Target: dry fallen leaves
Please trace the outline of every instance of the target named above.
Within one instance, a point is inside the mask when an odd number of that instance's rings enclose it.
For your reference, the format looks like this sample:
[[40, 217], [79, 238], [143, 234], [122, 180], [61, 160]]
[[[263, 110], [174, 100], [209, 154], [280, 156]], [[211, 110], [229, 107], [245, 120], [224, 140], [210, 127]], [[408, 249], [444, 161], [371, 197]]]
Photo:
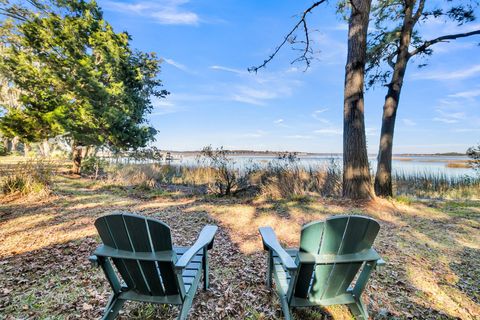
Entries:
[[[264, 223], [276, 224], [280, 239], [287, 245], [295, 246], [298, 236], [287, 230], [298, 230], [301, 224], [336, 213], [359, 213], [372, 215], [381, 221], [382, 229], [375, 246], [387, 262], [387, 267], [372, 277], [365, 296], [372, 317], [378, 319], [404, 318], [423, 319], [455, 318], [480, 319], [479, 290], [480, 251], [478, 247], [479, 205], [470, 209], [472, 214], [458, 217], [433, 208], [426, 210], [424, 205], [401, 207], [385, 203], [358, 206], [354, 203], [318, 199], [308, 204], [282, 201], [273, 203], [249, 199], [224, 199], [196, 196], [161, 196], [148, 200], [104, 190], [95, 190], [82, 186], [78, 178], [73, 182], [66, 179], [55, 196], [40, 202], [0, 202], [0, 318], [10, 319], [27, 318], [37, 319], [42, 318], [95, 319], [101, 316], [110, 291], [101, 271], [89, 265], [87, 258], [98, 244], [93, 222], [97, 216], [116, 210], [129, 210], [160, 219], [171, 226], [175, 245], [191, 245], [204, 224], [214, 223], [220, 226], [213, 249], [209, 252], [211, 261], [210, 290], [198, 290], [190, 314], [190, 319], [281, 319], [280, 307], [276, 295], [265, 286], [266, 258], [258, 237], [257, 225]], [[179, 309], [173, 307], [154, 306], [138, 303], [128, 303], [120, 315], [120, 319], [175, 319]], [[350, 318], [347, 308], [336, 306], [322, 309], [295, 310], [294, 315], [298, 319]], [[415, 275], [429, 275], [423, 283]], [[427, 287], [433, 285], [436, 291], [429, 291]]]

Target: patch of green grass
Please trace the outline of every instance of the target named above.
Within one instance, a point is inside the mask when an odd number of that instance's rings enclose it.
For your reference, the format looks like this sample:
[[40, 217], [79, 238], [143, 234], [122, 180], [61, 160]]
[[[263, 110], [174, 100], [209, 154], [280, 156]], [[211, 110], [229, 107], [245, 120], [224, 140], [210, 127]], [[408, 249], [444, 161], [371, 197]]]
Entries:
[[395, 201], [399, 203], [407, 205], [411, 205], [415, 200], [412, 197], [404, 195], [400, 195], [400, 196], [395, 197]]
[[246, 310], [246, 311], [248, 315], [243, 319], [250, 320], [262, 320], [267, 318], [265, 314], [256, 310], [255, 309], [251, 307], [247, 307]]

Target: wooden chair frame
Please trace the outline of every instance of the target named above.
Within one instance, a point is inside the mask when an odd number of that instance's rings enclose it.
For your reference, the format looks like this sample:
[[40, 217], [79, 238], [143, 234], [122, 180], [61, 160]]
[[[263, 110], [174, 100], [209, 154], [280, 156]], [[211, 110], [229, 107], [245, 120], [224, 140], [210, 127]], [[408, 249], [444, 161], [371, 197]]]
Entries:
[[[365, 288], [371, 274], [374, 269], [385, 265], [385, 263], [374, 249], [371, 248], [358, 253], [338, 255], [332, 255], [312, 254], [304, 252], [300, 252], [298, 248], [285, 250], [280, 244], [272, 228], [270, 227], [263, 227], [259, 229], [265, 250], [268, 251], [268, 261], [266, 285], [270, 288], [272, 287], [272, 275], [275, 280], [277, 293], [279, 297], [284, 317], [287, 320], [292, 318], [289, 308], [296, 307], [325, 306], [337, 304], [346, 304], [356, 319], [368, 319], [368, 314], [367, 309], [362, 301], [361, 296]], [[363, 268], [358, 277], [353, 288], [349, 288], [346, 292], [330, 299], [312, 299], [312, 297], [300, 298], [293, 295], [298, 281], [306, 281], [305, 276], [310, 278], [315, 266], [320, 265], [350, 264], [351, 263], [362, 263]], [[308, 224], [303, 229], [312, 224]]]
[[[126, 300], [146, 302], [157, 304], [165, 304], [180, 305], [179, 320], [186, 320], [202, 274], [204, 283], [203, 289], [207, 290], [209, 283], [208, 275], [209, 267], [207, 251], [212, 248], [214, 237], [218, 226], [208, 225], [203, 228], [194, 244], [190, 247], [175, 247], [171, 250], [144, 252], [134, 252], [126, 250], [122, 250], [105, 245], [100, 245], [89, 259], [94, 266], [101, 267], [113, 291], [109, 299], [102, 319], [115, 319]], [[174, 294], [169, 294], [165, 291], [158, 295], [141, 293], [131, 288], [120, 280], [111, 262], [112, 258], [115, 261], [129, 262], [134, 261], [138, 265], [144, 278], [147, 273], [142, 268], [142, 263], [153, 263], [159, 269], [155, 272], [159, 273], [160, 263], [174, 270], [177, 290]], [[184, 278], [186, 274], [192, 279], [191, 283], [184, 283]], [[126, 213], [115, 214], [133, 217], [141, 217]], [[162, 223], [156, 220], [142, 217], [151, 222]], [[188, 267], [193, 263], [200, 266], [193, 268]], [[157, 235], [151, 234], [152, 239]]]

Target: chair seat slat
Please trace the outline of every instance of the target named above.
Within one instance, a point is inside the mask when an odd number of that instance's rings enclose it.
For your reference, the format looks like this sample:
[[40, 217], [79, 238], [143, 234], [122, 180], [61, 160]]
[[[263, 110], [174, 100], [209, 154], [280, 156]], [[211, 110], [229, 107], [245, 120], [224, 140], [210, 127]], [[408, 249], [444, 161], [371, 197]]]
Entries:
[[301, 263], [327, 264], [331, 264], [354, 263], [368, 261], [375, 261], [380, 259], [380, 255], [372, 248], [356, 253], [339, 255], [327, 254], [314, 254], [303, 252], [298, 252], [299, 259]]
[[153, 252], [155, 253], [149, 252], [135, 252], [123, 250], [115, 249], [105, 245], [101, 245], [94, 251], [94, 255], [108, 257], [124, 259], [130, 260], [151, 261], [164, 261], [169, 262], [173, 261], [173, 253], [171, 250], [167, 251]]

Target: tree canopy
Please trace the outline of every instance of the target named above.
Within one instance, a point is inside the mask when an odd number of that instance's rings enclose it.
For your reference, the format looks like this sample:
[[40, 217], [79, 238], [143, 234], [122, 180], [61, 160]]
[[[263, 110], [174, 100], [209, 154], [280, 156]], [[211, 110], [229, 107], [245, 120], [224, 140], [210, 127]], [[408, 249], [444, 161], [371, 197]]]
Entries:
[[367, 68], [368, 79], [366, 83], [367, 87], [371, 87], [377, 84], [383, 85], [389, 82], [400, 50], [402, 38], [405, 34], [405, 29], [411, 29], [411, 39], [409, 45], [408, 59], [417, 57], [417, 66], [421, 68], [426, 66], [425, 58], [433, 54], [434, 50], [433, 45], [439, 43], [479, 34], [480, 30], [465, 32], [460, 30], [434, 38], [427, 38], [422, 31], [426, 23], [436, 21], [445, 23], [450, 22], [460, 26], [475, 21], [476, 17], [475, 12], [480, 3], [478, 0], [451, 0], [433, 3], [425, 0], [380, 0], [374, 2], [372, 6], [372, 21], [373, 27], [368, 35]]
[[108, 22], [103, 19], [102, 12], [95, 1], [71, 0], [53, 0], [45, 3], [32, 0], [23, 6], [9, 1], [2, 1], [0, 12], [5, 16], [1, 28], [2, 55], [0, 59], [0, 72], [8, 81], [8, 85], [20, 89], [21, 108], [2, 106], [6, 112], [0, 119], [0, 130], [6, 134], [19, 136], [23, 141], [34, 142], [63, 134], [74, 140], [76, 145], [83, 146], [89, 145], [104, 146], [117, 150], [141, 147], [154, 138], [156, 130], [147, 124], [146, 116], [152, 109], [151, 96], [165, 97], [169, 92], [159, 89], [162, 83], [157, 77], [160, 62], [153, 53], [146, 53], [130, 49], [130, 37], [126, 32], [116, 33]]

